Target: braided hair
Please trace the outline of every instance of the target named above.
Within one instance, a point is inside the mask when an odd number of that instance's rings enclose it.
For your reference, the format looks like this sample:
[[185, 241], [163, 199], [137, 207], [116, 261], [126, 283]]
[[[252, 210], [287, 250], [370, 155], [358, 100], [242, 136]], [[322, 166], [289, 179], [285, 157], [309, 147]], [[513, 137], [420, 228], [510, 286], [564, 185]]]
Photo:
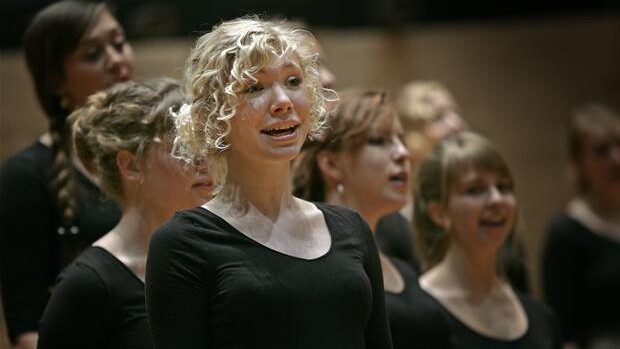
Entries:
[[63, 103], [58, 93], [58, 89], [63, 80], [64, 73], [64, 64], [67, 58], [77, 47], [81, 39], [94, 25], [103, 11], [107, 9], [106, 5], [101, 3], [71, 0], [65, 0], [50, 5], [38, 13], [29, 24], [24, 36], [24, 51], [26, 63], [32, 78], [38, 100], [49, 121], [49, 132], [51, 136], [51, 147], [53, 155], [53, 174], [52, 188], [57, 201], [59, 213], [63, 227], [70, 227], [76, 215], [75, 186], [71, 168], [71, 143], [66, 121], [67, 117], [70, 112], [69, 107]]

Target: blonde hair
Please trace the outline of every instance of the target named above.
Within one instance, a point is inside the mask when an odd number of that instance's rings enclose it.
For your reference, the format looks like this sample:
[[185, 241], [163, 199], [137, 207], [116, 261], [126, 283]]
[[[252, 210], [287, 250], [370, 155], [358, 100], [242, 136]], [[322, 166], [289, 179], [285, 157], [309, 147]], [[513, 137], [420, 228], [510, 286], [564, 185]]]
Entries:
[[140, 157], [144, 156], [155, 143], [173, 144], [174, 126], [172, 111], [177, 110], [186, 100], [181, 84], [173, 79], [161, 78], [151, 80], [144, 83], [130, 82], [119, 83], [103, 91], [90, 96], [86, 103], [70, 115], [68, 120], [72, 127], [72, 137], [75, 150], [86, 169], [98, 178], [104, 192], [121, 203], [124, 197], [121, 176], [116, 163], [116, 154], [121, 150], [128, 150]]
[[448, 89], [442, 84], [436, 81], [414, 81], [407, 84], [403, 87], [398, 95], [396, 102], [397, 109], [401, 117], [404, 128], [406, 132], [414, 131], [423, 132], [427, 124], [437, 116], [437, 110], [432, 104], [430, 98], [431, 94], [437, 92], [444, 94], [448, 100], [452, 109], [456, 110], [460, 109], [454, 98]]
[[211, 171], [220, 188], [225, 184], [227, 167], [223, 152], [229, 147], [228, 138], [231, 126], [230, 120], [235, 114], [240, 99], [238, 94], [246, 88], [249, 81], [256, 81], [255, 74], [268, 65], [275, 59], [292, 61], [298, 64], [304, 75], [303, 86], [311, 101], [310, 120], [310, 138], [316, 137], [320, 132], [327, 116], [326, 103], [330, 101], [329, 91], [322, 88], [319, 81], [318, 58], [315, 47], [316, 43], [311, 33], [306, 30], [293, 28], [288, 23], [262, 20], [256, 17], [245, 17], [222, 23], [198, 39], [187, 61], [186, 74], [186, 86], [192, 101], [191, 109], [180, 115], [177, 121], [178, 131], [173, 154], [187, 161], [208, 157]]
[[414, 188], [414, 221], [416, 228], [416, 248], [422, 262], [422, 269], [427, 270], [441, 262], [449, 246], [449, 234], [441, 227], [434, 222], [427, 209], [431, 202], [436, 202], [443, 206], [447, 205], [450, 194], [454, 189], [455, 182], [462, 170], [471, 167], [492, 172], [508, 178], [513, 182], [513, 177], [507, 163], [495, 147], [487, 140], [481, 136], [471, 132], [466, 131], [450, 136], [436, 145], [434, 149], [429, 153], [419, 165]]

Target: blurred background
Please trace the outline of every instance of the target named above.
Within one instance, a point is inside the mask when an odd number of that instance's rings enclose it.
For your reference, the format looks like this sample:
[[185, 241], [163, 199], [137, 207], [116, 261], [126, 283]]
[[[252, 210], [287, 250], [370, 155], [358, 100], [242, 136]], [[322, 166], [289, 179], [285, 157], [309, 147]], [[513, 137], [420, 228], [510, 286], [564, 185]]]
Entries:
[[[323, 46], [326, 64], [337, 77], [337, 89], [359, 86], [380, 86], [396, 92], [404, 84], [413, 79], [431, 79], [441, 81], [453, 92], [471, 128], [492, 140], [506, 156], [515, 174], [520, 207], [526, 226], [523, 237], [526, 245], [531, 279], [535, 294], [539, 294], [539, 251], [546, 225], [553, 215], [561, 210], [572, 192], [566, 164], [565, 127], [571, 109], [588, 101], [620, 102], [620, 0], [522, 0], [493, 1], [431, 0], [188, 0], [165, 1], [125, 0], [111, 2], [118, 18], [125, 27], [135, 52], [138, 80], [162, 75], [181, 78], [184, 62], [195, 38], [221, 21], [252, 13], [303, 21], [311, 28]], [[20, 48], [23, 31], [35, 12], [52, 1], [30, 0], [2, 0], [0, 7], [0, 155], [1, 162], [27, 145], [46, 129], [46, 121], [36, 101]]]

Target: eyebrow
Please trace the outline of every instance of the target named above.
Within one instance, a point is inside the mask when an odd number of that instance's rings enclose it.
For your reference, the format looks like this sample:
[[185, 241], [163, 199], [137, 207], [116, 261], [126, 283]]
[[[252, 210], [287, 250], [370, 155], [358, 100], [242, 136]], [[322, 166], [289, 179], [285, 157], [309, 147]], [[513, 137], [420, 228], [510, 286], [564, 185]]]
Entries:
[[112, 27], [108, 30], [102, 33], [104, 35], [99, 35], [91, 37], [85, 37], [80, 41], [79, 45], [96, 43], [102, 39], [102, 38], [106, 39], [111, 36], [113, 37], [120, 36], [124, 36], [125, 34], [122, 28], [117, 26], [113, 27]]

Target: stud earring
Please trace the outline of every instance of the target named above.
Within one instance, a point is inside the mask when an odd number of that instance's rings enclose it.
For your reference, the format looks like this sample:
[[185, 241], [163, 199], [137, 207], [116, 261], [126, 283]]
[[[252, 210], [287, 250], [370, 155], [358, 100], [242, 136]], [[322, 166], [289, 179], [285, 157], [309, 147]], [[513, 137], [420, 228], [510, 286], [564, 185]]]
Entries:
[[337, 183], [336, 185], [336, 189], [339, 194], [343, 194], [344, 190], [344, 185], [341, 183]]

